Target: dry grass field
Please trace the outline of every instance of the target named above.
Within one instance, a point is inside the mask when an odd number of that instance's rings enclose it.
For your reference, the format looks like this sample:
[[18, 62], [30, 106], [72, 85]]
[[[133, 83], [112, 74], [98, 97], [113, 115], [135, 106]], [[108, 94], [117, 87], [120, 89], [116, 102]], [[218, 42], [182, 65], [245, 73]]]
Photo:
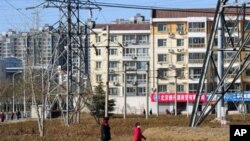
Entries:
[[[221, 127], [219, 123], [215, 122], [211, 122], [216, 117], [213, 115], [209, 116], [203, 123], [200, 127], [196, 128], [188, 128], [189, 119], [185, 116], [163, 116], [158, 117], [152, 116], [146, 119], [142, 116], [130, 116], [124, 120], [122, 116], [114, 116], [110, 118], [111, 133], [113, 141], [133, 141], [133, 135], [132, 130], [134, 123], [138, 121], [141, 122], [141, 126], [143, 133], [147, 138], [147, 141], [229, 141], [229, 124], [250, 124], [250, 115], [243, 116], [241, 115], [237, 115], [229, 116], [228, 119], [231, 122], [225, 127]], [[0, 124], [0, 140], [3, 141], [100, 141], [100, 126], [96, 122], [91, 116], [87, 114], [82, 114], [81, 124], [73, 124], [68, 127], [64, 125], [63, 121], [58, 119], [46, 120], [45, 127], [45, 137], [40, 139], [38, 130], [37, 121], [29, 121], [14, 123]]]

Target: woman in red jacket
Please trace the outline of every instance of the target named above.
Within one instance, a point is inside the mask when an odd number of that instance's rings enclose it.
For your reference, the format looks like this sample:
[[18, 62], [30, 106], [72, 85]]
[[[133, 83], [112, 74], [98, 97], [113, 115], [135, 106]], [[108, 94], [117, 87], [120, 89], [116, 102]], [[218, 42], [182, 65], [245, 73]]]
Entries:
[[137, 122], [136, 121], [135, 126], [133, 130], [134, 136], [134, 141], [142, 141], [142, 139], [146, 140], [146, 137], [142, 135], [142, 133], [140, 128], [140, 124], [141, 123]]

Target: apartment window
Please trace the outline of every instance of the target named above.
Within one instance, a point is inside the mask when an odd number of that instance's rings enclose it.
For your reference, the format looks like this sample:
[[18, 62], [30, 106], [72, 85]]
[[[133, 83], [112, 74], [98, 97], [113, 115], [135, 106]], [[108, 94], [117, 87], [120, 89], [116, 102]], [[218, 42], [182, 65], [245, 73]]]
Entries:
[[177, 41], [177, 47], [180, 47], [184, 46], [184, 39], [179, 39], [175, 40]]
[[109, 49], [109, 54], [112, 55], [117, 55], [117, 49]]
[[177, 92], [183, 92], [184, 90], [184, 85], [177, 85]]
[[98, 61], [96, 63], [96, 69], [102, 68], [101, 67], [102, 62]]
[[135, 56], [136, 54], [136, 49], [134, 48], [126, 48], [125, 51], [125, 56]]
[[109, 68], [117, 68], [118, 66], [118, 61], [110, 61], [109, 64]]
[[141, 83], [145, 83], [146, 81], [146, 74], [138, 74], [137, 77], [137, 82]]
[[191, 37], [193, 38], [189, 38], [189, 47], [204, 47], [205, 45], [205, 38], [201, 37]]
[[148, 44], [149, 42], [149, 35], [137, 35], [137, 39], [140, 45], [141, 44]]
[[202, 69], [201, 68], [190, 68], [189, 73], [191, 79], [195, 79], [196, 78], [197, 79], [198, 77], [199, 79], [202, 71]]
[[184, 76], [184, 70], [182, 69], [176, 69], [176, 75], [177, 77], [181, 77]]
[[96, 43], [97, 43], [101, 42], [101, 36], [96, 35]]
[[138, 87], [137, 91], [138, 89], [138, 95], [143, 96], [141, 95], [146, 95], [146, 88], [144, 87]]
[[196, 92], [198, 88], [198, 84], [189, 84], [189, 92]]
[[189, 32], [205, 32], [205, 22], [190, 22], [189, 25]]
[[138, 48], [137, 51], [137, 56], [148, 56], [148, 48]]
[[162, 32], [167, 31], [167, 25], [165, 23], [161, 23], [157, 25], [158, 28], [158, 32]]
[[158, 71], [158, 75], [159, 79], [166, 79], [168, 75], [166, 74], [168, 74], [166, 69], [159, 69]]
[[147, 68], [147, 63], [149, 62], [143, 61], [139, 61], [141, 62], [137, 62], [137, 70], [146, 70]]
[[158, 54], [158, 62], [167, 62], [167, 54]]
[[167, 85], [158, 85], [158, 92], [167, 92]]
[[96, 74], [96, 82], [102, 82], [102, 75], [98, 74], [97, 76]]
[[112, 42], [116, 42], [117, 40], [117, 36], [115, 35], [110, 35], [110, 41]]
[[205, 57], [205, 53], [189, 53], [189, 62], [192, 63], [203, 63], [203, 61]]
[[96, 56], [100, 56], [101, 54], [101, 49], [96, 49]]
[[118, 75], [116, 74], [109, 74], [109, 81], [117, 81], [118, 79]]
[[117, 88], [109, 88], [109, 95], [119, 95], [119, 89]]
[[128, 65], [126, 67], [127, 70], [136, 70], [137, 66], [136, 68], [136, 62], [134, 60], [133, 62], [132, 61], [128, 62], [124, 62], [124, 64]]
[[184, 54], [177, 54], [177, 62], [183, 62], [184, 60]]
[[136, 92], [136, 89], [133, 87], [127, 87], [126, 91], [126, 95], [131, 96], [135, 96]]
[[182, 23], [177, 23], [176, 26], [177, 26], [176, 31], [179, 32], [184, 32], [184, 24]]
[[167, 45], [167, 40], [165, 39], [158, 39], [157, 43], [158, 47], [166, 47]]

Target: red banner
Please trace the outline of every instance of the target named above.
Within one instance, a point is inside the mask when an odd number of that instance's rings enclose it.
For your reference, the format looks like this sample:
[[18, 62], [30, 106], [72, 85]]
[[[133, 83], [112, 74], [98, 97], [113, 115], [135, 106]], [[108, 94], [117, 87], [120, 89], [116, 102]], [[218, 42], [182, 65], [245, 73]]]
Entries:
[[[159, 92], [158, 97], [157, 99], [157, 95], [153, 92], [151, 94], [151, 101], [153, 102], [157, 102], [158, 99], [158, 102], [175, 102], [175, 98], [176, 96], [176, 101], [179, 102], [194, 102], [195, 100], [196, 94], [194, 93], [177, 93], [175, 96], [175, 93], [169, 93], [163, 92]], [[201, 102], [206, 102], [206, 95], [204, 94], [202, 94], [200, 101]]]

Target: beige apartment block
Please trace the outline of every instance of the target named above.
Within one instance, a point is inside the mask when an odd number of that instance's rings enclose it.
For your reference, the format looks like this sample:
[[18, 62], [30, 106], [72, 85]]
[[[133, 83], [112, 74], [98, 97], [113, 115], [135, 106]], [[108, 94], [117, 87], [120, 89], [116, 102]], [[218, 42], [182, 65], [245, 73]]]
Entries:
[[[90, 57], [91, 83], [94, 90], [98, 83], [102, 82], [104, 91], [106, 91], [106, 83], [109, 79], [109, 99], [115, 99], [116, 105], [114, 113], [122, 114], [124, 111], [124, 96], [125, 92], [127, 101], [126, 105], [128, 114], [141, 114], [146, 107], [146, 95], [147, 87], [146, 83], [147, 71], [147, 66], [149, 62], [150, 25], [147, 23], [121, 23], [117, 24], [110, 24], [96, 25], [96, 26], [90, 36]], [[107, 78], [107, 73], [109, 73], [109, 78]], [[107, 52], [109, 48], [109, 57]], [[126, 83], [125, 80], [125, 76], [126, 78]], [[109, 63], [107, 62], [109, 59]]]
[[[198, 88], [199, 80], [205, 56], [206, 50], [214, 15], [214, 9], [187, 9], [175, 10], [152, 10], [151, 29], [151, 35], [150, 68], [153, 72], [150, 77], [151, 78], [152, 86], [151, 99], [153, 107], [157, 108], [156, 95], [158, 91], [159, 110], [161, 114], [167, 110], [173, 111], [175, 107], [175, 95], [177, 99], [177, 107], [178, 111], [183, 111], [191, 113], [193, 105], [195, 93]], [[250, 69], [247, 69], [240, 78], [236, 80], [236, 82], [232, 87], [232, 91], [249, 91], [250, 86], [249, 81]], [[226, 68], [229, 64], [230, 59], [232, 59], [233, 52], [224, 52], [224, 68]], [[209, 78], [205, 82], [204, 91], [203, 89], [204, 94], [207, 94], [207, 89], [210, 87]], [[241, 20], [235, 32], [239, 32], [244, 28]], [[240, 65], [240, 57], [234, 65], [234, 70], [239, 69]], [[231, 20], [237, 17], [226, 17], [226, 20]], [[241, 57], [245, 57], [247, 53], [243, 51]], [[246, 15], [247, 24], [249, 21], [250, 17]], [[217, 42], [214, 45], [215, 52], [217, 47]], [[205, 98], [200, 102], [202, 103], [206, 102]], [[236, 40], [239, 38], [235, 36], [232, 39]], [[248, 26], [245, 30], [250, 30]], [[225, 34], [225, 39], [229, 36]], [[225, 81], [233, 81], [229, 79]], [[228, 27], [231, 29], [229, 24]]]

